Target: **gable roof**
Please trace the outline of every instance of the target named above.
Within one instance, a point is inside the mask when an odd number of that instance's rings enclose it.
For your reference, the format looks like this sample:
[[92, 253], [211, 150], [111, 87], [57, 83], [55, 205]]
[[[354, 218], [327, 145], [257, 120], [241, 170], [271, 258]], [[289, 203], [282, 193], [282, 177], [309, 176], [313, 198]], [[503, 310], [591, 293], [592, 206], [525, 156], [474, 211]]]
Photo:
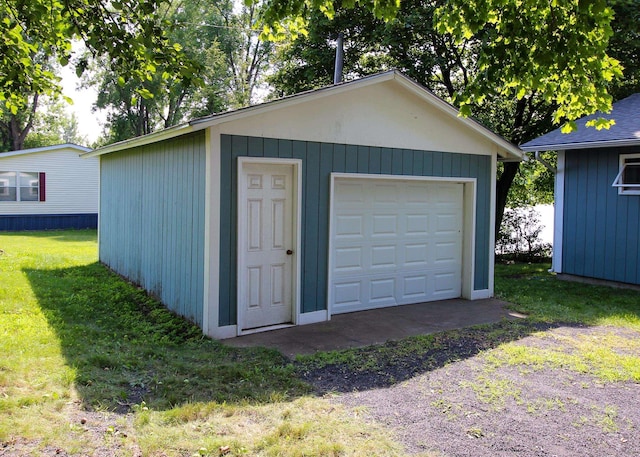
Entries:
[[63, 144], [41, 147], [0, 153], [0, 159], [6, 157], [12, 157], [21, 155], [25, 155], [44, 152], [49, 152], [67, 149], [75, 150], [79, 154], [83, 154], [92, 151], [92, 149], [87, 147], [82, 146], [71, 143], [67, 143]]
[[457, 109], [408, 77], [395, 70], [391, 70], [386, 72], [364, 77], [359, 79], [297, 94], [267, 102], [231, 111], [216, 114], [196, 119], [150, 134], [112, 144], [95, 150], [85, 155], [87, 157], [100, 155], [149, 144], [186, 134], [227, 122], [261, 114], [287, 107], [355, 89], [387, 81], [392, 81], [406, 88], [421, 101], [438, 109], [443, 115], [455, 118], [460, 125], [469, 128], [495, 144], [500, 156], [507, 160], [522, 160], [524, 155], [518, 147], [488, 129], [473, 119], [460, 117]]
[[[580, 149], [610, 146], [627, 146], [640, 145], [640, 93], [636, 93], [613, 104], [612, 112], [608, 114], [598, 113], [584, 117], [576, 121], [578, 126], [577, 130], [568, 134], [563, 134], [559, 128], [520, 146], [523, 151], [538, 151]], [[600, 117], [615, 120], [615, 124], [608, 129], [598, 130], [592, 127], [585, 127], [586, 121]]]

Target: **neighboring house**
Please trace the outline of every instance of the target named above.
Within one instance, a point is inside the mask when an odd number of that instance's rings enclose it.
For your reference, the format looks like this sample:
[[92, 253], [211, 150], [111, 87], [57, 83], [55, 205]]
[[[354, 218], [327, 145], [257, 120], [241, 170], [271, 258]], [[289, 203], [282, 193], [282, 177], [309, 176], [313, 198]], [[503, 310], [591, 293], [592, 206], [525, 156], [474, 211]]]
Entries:
[[[555, 200], [553, 262], [553, 271], [568, 279], [591, 278], [621, 283], [640, 285], [640, 92], [614, 104], [611, 114], [589, 116], [577, 121], [578, 130], [569, 134], [562, 134], [558, 129], [520, 146], [524, 151], [558, 151], [558, 161], [555, 185]], [[585, 128], [585, 122], [595, 117], [613, 118], [616, 123], [609, 129]]]
[[97, 228], [99, 200], [99, 159], [84, 160], [80, 158], [81, 154], [91, 151], [91, 149], [73, 144], [62, 144], [51, 146], [0, 153], [0, 230], [5, 231], [36, 230], [77, 228]]
[[100, 261], [159, 297], [171, 310], [196, 322], [208, 336], [225, 338], [255, 331], [329, 320], [333, 314], [373, 308], [460, 297], [475, 299], [493, 296], [493, 272], [495, 179], [497, 160], [521, 160], [520, 150], [472, 120], [460, 117], [454, 108], [402, 74], [392, 71], [258, 105], [195, 120], [153, 134], [104, 147], [86, 155], [101, 158]]

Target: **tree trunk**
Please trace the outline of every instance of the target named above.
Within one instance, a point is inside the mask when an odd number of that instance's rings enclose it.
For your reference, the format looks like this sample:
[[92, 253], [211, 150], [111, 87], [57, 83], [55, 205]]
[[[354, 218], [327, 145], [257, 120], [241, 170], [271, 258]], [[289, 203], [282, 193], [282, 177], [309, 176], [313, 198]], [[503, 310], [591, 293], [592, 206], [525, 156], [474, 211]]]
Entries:
[[496, 210], [495, 237], [498, 238], [498, 235], [502, 221], [507, 200], [508, 193], [512, 183], [519, 169], [520, 162], [505, 162], [503, 172], [497, 181], [496, 192]]

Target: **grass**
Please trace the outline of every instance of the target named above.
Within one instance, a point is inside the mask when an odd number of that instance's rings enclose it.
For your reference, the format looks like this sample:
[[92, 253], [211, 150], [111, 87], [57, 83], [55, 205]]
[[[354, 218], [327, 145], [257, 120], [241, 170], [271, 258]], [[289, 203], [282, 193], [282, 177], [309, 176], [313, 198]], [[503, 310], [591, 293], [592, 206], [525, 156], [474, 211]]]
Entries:
[[636, 291], [557, 280], [555, 276], [548, 272], [550, 264], [519, 264], [517, 265], [496, 265], [495, 287], [497, 296], [516, 305], [516, 311], [531, 315], [534, 320], [558, 323], [569, 323], [585, 325], [611, 325], [640, 331], [640, 293]]
[[26, 455], [62, 450], [70, 454], [97, 455], [326, 455], [401, 455], [401, 447], [392, 441], [382, 429], [366, 423], [345, 409], [308, 395], [309, 387], [294, 376], [294, 367], [279, 352], [262, 348], [236, 349], [202, 337], [200, 329], [167, 311], [162, 305], [97, 262], [96, 231], [0, 233], [0, 354], [0, 442]]
[[[63, 452], [72, 455], [195, 455], [202, 456], [403, 455], [402, 447], [380, 426], [367, 423], [358, 410], [348, 409], [311, 394], [309, 386], [298, 379], [301, 372], [340, 364], [356, 378], [381, 375], [391, 384], [472, 356], [482, 360], [482, 369], [469, 374], [468, 382], [456, 388], [470, 389], [481, 401], [499, 409], [508, 400], [520, 401], [520, 386], [508, 384], [495, 374], [500, 367], [514, 367], [523, 373], [544, 369], [563, 369], [592, 375], [599, 382], [640, 381], [640, 296], [638, 292], [557, 281], [545, 265], [497, 265], [496, 286], [497, 295], [514, 304], [515, 310], [530, 315], [528, 319], [411, 338], [373, 347], [323, 353], [300, 358], [292, 364], [275, 351], [262, 348], [236, 349], [202, 337], [199, 329], [168, 311], [159, 303], [97, 262], [96, 231], [0, 233], [0, 402], [0, 443], [22, 455]], [[610, 431], [617, 427], [616, 410], [606, 408], [587, 419]], [[553, 399], [529, 399], [521, 405], [532, 413], [563, 408]], [[565, 326], [584, 328], [579, 334], [548, 330]], [[449, 410], [464, 406], [444, 403], [433, 407]], [[521, 340], [532, 335], [537, 343], [525, 346]], [[469, 430], [469, 436], [483, 437], [483, 430]], [[589, 326], [599, 326], [597, 333], [589, 333]]]

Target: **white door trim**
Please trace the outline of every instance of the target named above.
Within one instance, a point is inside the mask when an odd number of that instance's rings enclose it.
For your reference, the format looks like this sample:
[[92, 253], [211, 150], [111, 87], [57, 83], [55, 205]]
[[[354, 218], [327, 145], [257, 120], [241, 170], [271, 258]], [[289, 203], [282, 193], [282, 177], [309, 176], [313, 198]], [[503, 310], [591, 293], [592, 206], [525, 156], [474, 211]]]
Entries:
[[353, 179], [407, 181], [440, 182], [463, 184], [463, 223], [462, 256], [462, 297], [468, 299], [475, 299], [474, 292], [475, 260], [476, 207], [477, 178], [397, 175], [367, 174], [361, 173], [345, 173], [331, 172], [330, 185], [329, 220], [329, 234], [327, 274], [327, 300], [328, 320], [333, 313], [332, 273], [333, 255], [333, 242], [335, 235], [335, 223], [333, 219], [335, 206], [335, 179]]
[[[237, 296], [240, 297], [243, 283], [241, 279], [244, 269], [245, 258], [241, 254], [244, 240], [241, 235], [242, 231], [237, 229], [246, 225], [247, 216], [245, 207], [241, 203], [245, 197], [245, 186], [240, 185], [243, 181], [243, 171], [245, 164], [291, 165], [293, 169], [292, 203], [293, 209], [293, 254], [292, 277], [292, 321], [295, 326], [300, 319], [301, 283], [301, 231], [302, 221], [301, 217], [302, 191], [302, 159], [288, 159], [253, 157], [239, 157], [237, 170], [238, 186], [237, 205], [238, 213], [237, 226], [236, 230], [238, 234], [237, 239]], [[237, 335], [269, 330], [283, 326], [281, 325], [272, 326], [246, 331], [242, 331], [244, 320], [244, 312], [237, 299]]]
[[554, 230], [553, 237], [552, 266], [551, 271], [558, 273], [562, 273], [563, 247], [563, 232], [564, 210], [565, 166], [566, 168], [566, 152], [562, 150], [557, 153], [557, 171], [555, 176], [554, 199]]

